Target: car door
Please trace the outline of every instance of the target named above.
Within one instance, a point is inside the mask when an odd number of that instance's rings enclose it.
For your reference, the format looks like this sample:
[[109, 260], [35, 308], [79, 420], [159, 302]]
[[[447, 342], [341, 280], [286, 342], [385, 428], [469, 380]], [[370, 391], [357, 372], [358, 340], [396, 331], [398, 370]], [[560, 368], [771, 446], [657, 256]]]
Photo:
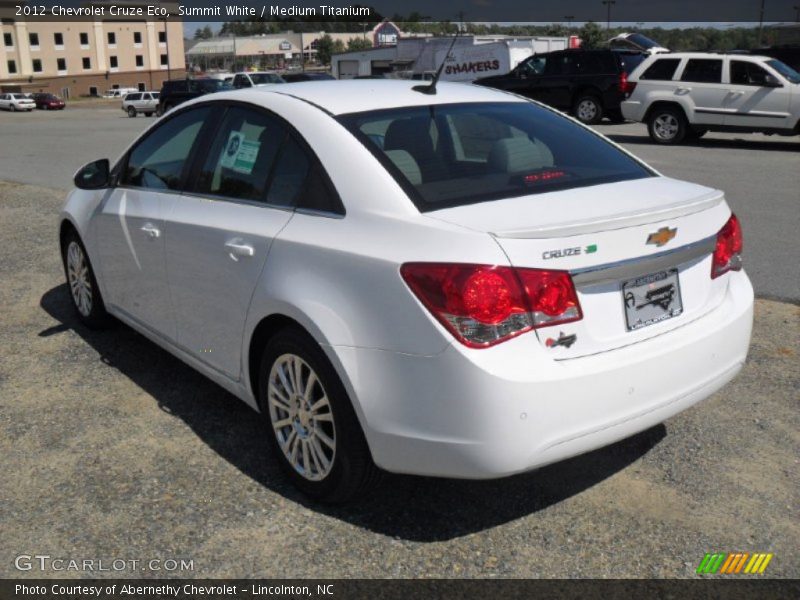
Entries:
[[264, 110], [240, 104], [230, 104], [226, 110], [213, 141], [199, 159], [192, 172], [194, 187], [175, 204], [167, 223], [166, 263], [171, 295], [176, 306], [178, 342], [185, 349], [216, 370], [235, 380], [240, 377], [242, 337], [249, 304], [274, 238], [292, 218], [293, 188], [302, 185], [306, 175], [300, 167], [293, 180], [291, 168], [299, 163], [286, 139], [288, 128], [278, 117]]
[[731, 111], [725, 115], [725, 125], [741, 127], [772, 128], [789, 128], [791, 93], [790, 88], [776, 76], [757, 63], [750, 61], [731, 59], [729, 66], [729, 83], [725, 107]]
[[578, 51], [566, 51], [562, 52], [551, 53], [546, 65], [544, 76], [538, 81], [539, 93], [538, 99], [551, 106], [562, 109], [568, 109], [572, 107], [573, 81], [575, 75], [577, 59], [580, 54]]
[[675, 94], [679, 96], [686, 96], [689, 100], [688, 104], [693, 115], [688, 115], [690, 122], [694, 124], [723, 125], [725, 113], [729, 110], [725, 106], [725, 101], [728, 94], [728, 85], [722, 83], [723, 59], [719, 58], [691, 58], [687, 60], [679, 77], [680, 83], [675, 89]]
[[140, 139], [123, 160], [118, 185], [111, 190], [102, 205], [96, 221], [100, 268], [107, 304], [138, 323], [170, 340], [176, 339], [174, 314], [166, 279], [165, 258], [165, 217], [169, 214], [182, 186], [191, 151], [200, 138], [201, 132], [211, 119], [211, 108], [197, 107], [171, 116]]

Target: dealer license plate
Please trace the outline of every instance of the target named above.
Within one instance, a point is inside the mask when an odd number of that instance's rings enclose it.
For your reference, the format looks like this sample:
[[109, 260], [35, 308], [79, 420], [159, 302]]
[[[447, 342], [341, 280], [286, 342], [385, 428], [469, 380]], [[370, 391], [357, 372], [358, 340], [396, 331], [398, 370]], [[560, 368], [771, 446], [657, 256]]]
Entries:
[[683, 311], [679, 284], [678, 269], [670, 269], [629, 280], [623, 283], [622, 292], [625, 311], [627, 330], [631, 331], [640, 329], [680, 315]]

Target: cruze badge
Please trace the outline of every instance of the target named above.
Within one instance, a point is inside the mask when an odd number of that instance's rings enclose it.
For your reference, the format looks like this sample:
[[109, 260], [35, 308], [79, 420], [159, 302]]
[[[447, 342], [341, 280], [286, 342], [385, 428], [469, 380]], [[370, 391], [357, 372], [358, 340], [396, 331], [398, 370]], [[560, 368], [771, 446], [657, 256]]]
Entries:
[[568, 348], [577, 340], [576, 334], [565, 336], [563, 332], [559, 332], [559, 336], [558, 339], [548, 338], [545, 343], [547, 347], [552, 348], [558, 346], [564, 346]]
[[668, 227], [662, 227], [657, 231], [649, 234], [646, 243], [655, 245], [658, 247], [662, 247], [674, 238], [677, 233], [677, 228], [671, 229]]

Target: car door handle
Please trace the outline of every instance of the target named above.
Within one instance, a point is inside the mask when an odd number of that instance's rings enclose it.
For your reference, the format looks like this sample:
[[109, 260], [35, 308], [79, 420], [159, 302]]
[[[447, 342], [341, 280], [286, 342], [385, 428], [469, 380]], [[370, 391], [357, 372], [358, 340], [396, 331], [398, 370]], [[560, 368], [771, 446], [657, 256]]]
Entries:
[[147, 223], [141, 227], [140, 230], [148, 235], [149, 237], [154, 239], [160, 237], [160, 230], [151, 223]]
[[690, 87], [678, 87], [676, 90], [677, 93], [687, 93], [691, 91], [693, 89]]
[[729, 90], [729, 93], [732, 95], [737, 96], [745, 94], [745, 91], [741, 90]]
[[235, 239], [227, 242], [224, 245], [229, 255], [234, 261], [239, 261], [238, 257], [251, 257], [255, 255], [254, 247], [245, 243], [239, 239]]

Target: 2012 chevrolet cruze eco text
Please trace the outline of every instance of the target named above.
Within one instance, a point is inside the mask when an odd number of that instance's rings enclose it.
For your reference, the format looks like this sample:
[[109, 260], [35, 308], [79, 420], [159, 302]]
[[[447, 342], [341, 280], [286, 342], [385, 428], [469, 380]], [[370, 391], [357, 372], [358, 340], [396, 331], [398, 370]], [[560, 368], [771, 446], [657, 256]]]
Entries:
[[343, 501], [362, 491], [382, 468], [393, 472], [466, 478], [494, 478], [524, 471], [603, 446], [654, 425], [712, 394], [733, 378], [745, 361], [751, 332], [753, 291], [741, 264], [742, 230], [720, 191], [664, 177], [599, 134], [550, 109], [514, 95], [470, 85], [440, 83], [434, 95], [412, 89], [419, 82], [360, 80], [303, 83], [213, 94], [181, 105], [144, 132], [112, 167], [105, 158], [79, 170], [60, 219], [60, 242], [68, 284], [80, 319], [88, 326], [101, 326], [111, 314], [165, 348], [264, 414], [274, 454], [300, 489], [322, 500]]

